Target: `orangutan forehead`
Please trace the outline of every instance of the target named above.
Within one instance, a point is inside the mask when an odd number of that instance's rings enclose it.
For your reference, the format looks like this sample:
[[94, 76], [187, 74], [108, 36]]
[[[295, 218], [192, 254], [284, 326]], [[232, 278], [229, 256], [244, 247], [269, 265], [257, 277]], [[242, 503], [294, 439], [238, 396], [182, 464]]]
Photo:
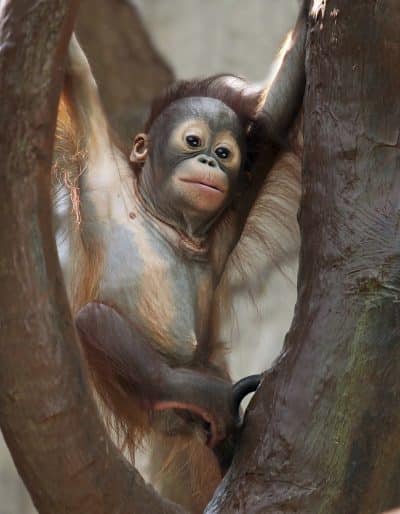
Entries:
[[206, 97], [189, 97], [174, 101], [167, 107], [156, 121], [156, 124], [161, 123], [175, 126], [189, 119], [198, 119], [206, 123], [213, 132], [218, 132], [224, 130], [228, 130], [233, 134], [238, 137], [244, 133], [239, 119], [235, 112], [223, 102], [217, 99]]

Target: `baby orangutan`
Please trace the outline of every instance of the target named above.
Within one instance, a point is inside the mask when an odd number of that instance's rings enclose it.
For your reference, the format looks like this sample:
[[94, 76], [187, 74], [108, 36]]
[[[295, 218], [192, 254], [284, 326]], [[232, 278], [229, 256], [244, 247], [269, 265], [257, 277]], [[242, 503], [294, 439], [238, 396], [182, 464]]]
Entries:
[[114, 142], [99, 100], [97, 88], [88, 63], [75, 38], [71, 40], [64, 89], [59, 111], [55, 169], [61, 171], [71, 191], [71, 208], [63, 222], [69, 229], [69, 262], [64, 271], [79, 334], [96, 390], [131, 449], [135, 447], [143, 434], [152, 436], [152, 475], [162, 494], [182, 504], [192, 512], [202, 512], [220, 479], [224, 444], [235, 432], [237, 425], [237, 404], [226, 367], [224, 351], [218, 339], [220, 296], [218, 289], [226, 265], [241, 236], [246, 220], [280, 148], [278, 143], [284, 139], [301, 102], [304, 85], [304, 47], [306, 16], [302, 11], [286, 55], [267, 93], [249, 88], [242, 79], [223, 75], [195, 81], [178, 82], [154, 103], [143, 132], [135, 137], [131, 151], [127, 152]]

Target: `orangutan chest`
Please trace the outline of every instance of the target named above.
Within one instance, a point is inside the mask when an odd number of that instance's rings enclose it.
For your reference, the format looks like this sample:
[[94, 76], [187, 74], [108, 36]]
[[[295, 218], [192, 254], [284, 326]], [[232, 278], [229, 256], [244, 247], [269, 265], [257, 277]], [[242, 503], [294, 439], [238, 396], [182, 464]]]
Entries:
[[119, 226], [114, 228], [110, 236], [104, 264], [104, 271], [100, 285], [100, 296], [103, 301], [108, 302], [108, 298], [128, 318], [146, 334], [156, 346], [169, 352], [173, 351], [179, 357], [190, 359], [199, 344], [205, 337], [209, 327], [210, 309], [213, 294], [210, 269], [204, 264], [178, 258], [173, 248], [166, 242], [152, 234], [130, 230]]

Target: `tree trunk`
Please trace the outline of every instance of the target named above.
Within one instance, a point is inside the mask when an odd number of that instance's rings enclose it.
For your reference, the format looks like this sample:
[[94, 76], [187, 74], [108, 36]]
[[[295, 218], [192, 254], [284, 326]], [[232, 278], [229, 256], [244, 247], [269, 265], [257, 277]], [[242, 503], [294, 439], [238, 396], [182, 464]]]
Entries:
[[128, 464], [108, 438], [91, 395], [78, 346], [58, 263], [50, 221], [50, 170], [57, 104], [63, 77], [63, 65], [77, 2], [58, 0], [5, 0], [1, 3], [0, 48], [0, 215], [1, 222], [0, 241], [0, 425], [17, 467], [40, 514], [77, 513], [177, 513], [183, 510], [163, 500], [150, 487], [146, 486], [137, 471]]
[[308, 83], [305, 100], [305, 141], [303, 191], [300, 220], [302, 240], [297, 307], [282, 357], [265, 379], [248, 412], [246, 428], [232, 468], [207, 513], [230, 513], [375, 514], [400, 504], [400, 212], [400, 156], [399, 133], [400, 107], [400, 12], [398, 0], [330, 0], [317, 2], [308, 43], [307, 68]]

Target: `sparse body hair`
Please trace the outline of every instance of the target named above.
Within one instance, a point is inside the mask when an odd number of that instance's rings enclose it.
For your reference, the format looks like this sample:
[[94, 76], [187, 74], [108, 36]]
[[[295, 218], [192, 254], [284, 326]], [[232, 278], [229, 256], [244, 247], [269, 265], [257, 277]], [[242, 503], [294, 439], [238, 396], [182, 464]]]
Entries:
[[[282, 134], [289, 149], [289, 130], [299, 107], [304, 86], [303, 53], [305, 27], [298, 31], [287, 54], [292, 60], [288, 86], [285, 59], [271, 86], [276, 96], [280, 83], [285, 83], [284, 94], [288, 96], [270, 111], [268, 91], [257, 90], [238, 77], [227, 75], [177, 83], [154, 101], [148, 120], [129, 151], [118, 144], [110, 132], [88, 62], [74, 37], [71, 41], [63, 95], [60, 102], [54, 163], [55, 201], [61, 199], [56, 212], [57, 239], [73, 313], [95, 388], [109, 415], [108, 420], [132, 453], [145, 435], [153, 440], [152, 477], [162, 493], [187, 507], [192, 513], [202, 512], [225, 470], [221, 468], [221, 446], [237, 432], [237, 413], [225, 357], [226, 351], [219, 337], [221, 311], [230, 309], [230, 288], [241, 287], [249, 275], [256, 276], [266, 255], [277, 254], [276, 230], [293, 238], [298, 193], [300, 158], [282, 147]], [[296, 128], [296, 150], [301, 139]], [[67, 193], [67, 203], [63, 203], [63, 193]], [[297, 25], [306, 25], [302, 18]]]

